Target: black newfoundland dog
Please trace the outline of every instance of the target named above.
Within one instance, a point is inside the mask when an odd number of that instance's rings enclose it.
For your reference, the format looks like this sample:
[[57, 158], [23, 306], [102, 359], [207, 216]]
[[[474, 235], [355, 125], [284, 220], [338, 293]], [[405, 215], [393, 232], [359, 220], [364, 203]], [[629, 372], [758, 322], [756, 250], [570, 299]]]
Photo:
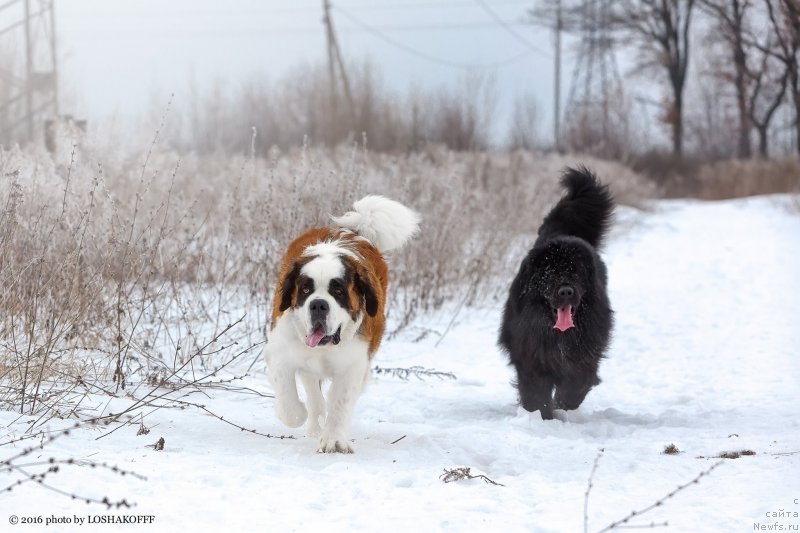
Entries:
[[510, 289], [504, 312], [499, 341], [517, 372], [517, 385], [522, 406], [530, 412], [539, 410], [543, 419], [553, 419], [553, 409], [573, 410], [580, 405], [591, 388], [600, 382], [597, 375], [599, 363], [608, 347], [612, 325], [612, 314], [606, 288], [607, 282], [606, 268], [597, 251], [613, 215], [614, 203], [608, 190], [587, 168], [567, 169], [561, 181], [567, 192], [545, 218], [539, 230], [536, 242], [523, 261]]

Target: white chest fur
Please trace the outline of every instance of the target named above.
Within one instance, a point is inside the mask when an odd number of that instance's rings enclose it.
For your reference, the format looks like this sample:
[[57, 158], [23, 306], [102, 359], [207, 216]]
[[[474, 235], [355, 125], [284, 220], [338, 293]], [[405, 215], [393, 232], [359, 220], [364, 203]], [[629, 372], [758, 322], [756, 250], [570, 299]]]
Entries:
[[[369, 373], [368, 343], [356, 335], [343, 335], [342, 341], [337, 345], [318, 346], [313, 348], [306, 346], [293, 323], [292, 310], [288, 310], [277, 321], [269, 336], [268, 342], [264, 349], [264, 356], [269, 367], [269, 375], [275, 394], [276, 413], [281, 421], [290, 427], [299, 427], [307, 420], [307, 435], [314, 436], [320, 435], [319, 452], [353, 452], [348, 438], [349, 426], [355, 404], [363, 389]], [[303, 382], [306, 393], [306, 404], [300, 401], [297, 388], [297, 377]], [[331, 385], [327, 392], [327, 399], [322, 396], [321, 379], [331, 379]]]
[[272, 360], [276, 360], [276, 364], [292, 366], [297, 371], [303, 371], [316, 375], [320, 378], [332, 378], [345, 372], [355, 364], [359, 364], [363, 360], [368, 361], [368, 343], [354, 333], [359, 323], [348, 323], [342, 333], [342, 341], [338, 344], [313, 347], [309, 347], [304, 343], [299, 329], [295, 327], [293, 314], [297, 311], [290, 309], [277, 320], [275, 327], [270, 333], [264, 352], [268, 365], [272, 366]]

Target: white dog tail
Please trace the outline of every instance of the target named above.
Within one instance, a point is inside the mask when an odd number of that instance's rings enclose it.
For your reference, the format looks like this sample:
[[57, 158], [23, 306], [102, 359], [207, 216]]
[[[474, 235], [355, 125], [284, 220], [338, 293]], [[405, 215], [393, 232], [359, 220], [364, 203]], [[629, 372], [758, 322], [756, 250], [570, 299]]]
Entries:
[[339, 217], [332, 217], [333, 222], [340, 227], [350, 230], [369, 240], [381, 251], [390, 251], [400, 248], [418, 232], [421, 218], [419, 214], [398, 202], [379, 195], [368, 195], [354, 203], [353, 210]]

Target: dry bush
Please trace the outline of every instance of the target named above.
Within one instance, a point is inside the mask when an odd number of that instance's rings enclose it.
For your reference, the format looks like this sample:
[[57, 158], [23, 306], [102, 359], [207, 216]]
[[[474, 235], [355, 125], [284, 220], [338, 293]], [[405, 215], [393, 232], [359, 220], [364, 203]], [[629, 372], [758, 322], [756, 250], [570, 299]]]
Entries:
[[[528, 152], [509, 154], [459, 153], [437, 147], [406, 155], [375, 154], [356, 146], [328, 150], [304, 147], [284, 152], [273, 148], [265, 158], [253, 156], [256, 138], [251, 138], [251, 154], [238, 156], [179, 154], [161, 148], [156, 139], [144, 155], [134, 156], [87, 147], [69, 150], [67, 141], [55, 157], [39, 148], [0, 150], [0, 348], [0, 405], [47, 418], [73, 416], [87, 394], [126, 390], [138, 406], [147, 405], [158, 387], [178, 388], [199, 383], [196, 378], [184, 379], [181, 372], [190, 368], [206, 379], [235, 360], [254, 364], [267, 322], [276, 267], [289, 241], [305, 228], [328, 223], [329, 214], [340, 214], [366, 193], [384, 194], [412, 206], [423, 215], [423, 231], [411, 245], [388, 259], [393, 264], [389, 313], [395, 330], [452, 300], [463, 304], [500, 296], [532, 238], [543, 214], [559, 194], [557, 178], [565, 165], [592, 165], [625, 202], [652, 193], [640, 177], [617, 164], [560, 156], [542, 156]], [[146, 396], [135, 396], [143, 383], [154, 387]]]
[[265, 158], [273, 146], [290, 150], [308, 138], [313, 144], [333, 147], [368, 141], [370, 151], [389, 152], [404, 152], [421, 148], [431, 144], [440, 144], [459, 151], [482, 149], [488, 146], [496, 105], [496, 85], [491, 77], [466, 74], [452, 86], [431, 90], [411, 89], [405, 94], [388, 89], [378, 68], [368, 61], [348, 64], [348, 77], [352, 95], [352, 107], [341, 88], [332, 88], [327, 68], [320, 64], [298, 66], [277, 80], [271, 81], [256, 75], [238, 87], [219, 81], [203, 92], [194, 89], [188, 102], [176, 102], [174, 113], [179, 117], [165, 136], [171, 145], [182, 151], [195, 150], [205, 154], [223, 152], [228, 154], [249, 151], [251, 143], [250, 127], [255, 126], [259, 132], [255, 145], [256, 154]]
[[623, 160], [642, 145], [635, 131], [635, 114], [631, 112], [634, 104], [621, 87], [616, 87], [607, 96], [596, 101], [577, 104], [566, 115], [561, 142], [567, 149], [577, 152], [617, 160]]
[[526, 93], [517, 96], [514, 101], [511, 116], [507, 144], [511, 150], [531, 150], [541, 145], [537, 128], [541, 114], [538, 102], [533, 94]]
[[689, 197], [696, 197], [699, 189], [697, 174], [702, 164], [701, 160], [688, 156], [677, 156], [671, 153], [652, 150], [631, 158], [630, 165], [633, 170], [648, 177], [659, 191], [660, 195], [668, 198]]
[[[30, 434], [0, 443], [0, 446], [11, 445], [23, 445], [22, 449], [5, 456], [0, 462], [0, 473], [14, 480], [6, 486], [0, 485], [0, 492], [7, 493], [17, 489], [21, 486], [30, 483], [59, 495], [88, 504], [102, 505], [109, 509], [131, 508], [137, 504], [126, 499], [111, 500], [108, 496], [101, 497], [89, 495], [94, 491], [89, 490], [80, 494], [63, 490], [53, 485], [51, 480], [63, 471], [87, 467], [96, 472], [103, 472], [129, 479], [133, 478], [143, 481], [147, 481], [146, 477], [140, 475], [135, 472], [126, 470], [114, 465], [96, 462], [85, 458], [65, 457], [51, 454], [47, 447], [54, 441], [67, 436], [82, 426], [76, 422], [72, 427], [56, 432]], [[32, 444], [38, 439], [38, 444]]]
[[459, 80], [455, 89], [442, 88], [433, 100], [428, 100], [426, 116], [429, 118], [425, 137], [428, 142], [439, 143], [458, 151], [469, 151], [486, 149], [489, 144], [489, 138], [496, 105], [496, 86], [493, 78], [476, 75], [468, 75]]
[[698, 173], [699, 190], [698, 194], [700, 198], [711, 200], [743, 197], [764, 194], [787, 193], [800, 193], [800, 160], [793, 158], [788, 158], [783, 160], [751, 160], [745, 161], [739, 160], [723, 161], [703, 166]]

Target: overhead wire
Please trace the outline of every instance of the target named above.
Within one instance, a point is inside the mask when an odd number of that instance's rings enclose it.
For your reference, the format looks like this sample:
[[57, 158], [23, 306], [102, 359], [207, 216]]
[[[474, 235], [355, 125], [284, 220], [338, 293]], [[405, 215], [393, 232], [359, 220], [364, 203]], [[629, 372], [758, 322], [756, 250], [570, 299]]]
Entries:
[[454, 61], [436, 56], [409, 46], [385, 34], [376, 28], [364, 22], [339, 6], [333, 4], [332, 8], [342, 15], [352, 23], [387, 43], [412, 55], [435, 63], [451, 67], [466, 69], [487, 68], [495, 68], [505, 66], [519, 61], [529, 56], [532, 51], [531, 49], [503, 60], [489, 63], [462, 62]]
[[[220, 15], [256, 15], [260, 14], [271, 15], [286, 13], [292, 13], [320, 11], [321, 7], [317, 5], [299, 6], [260, 6], [250, 9], [225, 9], [215, 8], [209, 9], [195, 8], [188, 12], [184, 10], [160, 10], [156, 12], [112, 11], [99, 11], [95, 9], [90, 11], [74, 10], [67, 12], [67, 16], [141, 16], [160, 17], [166, 15], [197, 16]], [[381, 3], [346, 5], [346, 9], [363, 11], [420, 9], [474, 6], [473, 0], [452, 0], [450, 1], [432, 1], [409, 3], [379, 4]], [[529, 4], [531, 0], [499, 0], [494, 4], [501, 5], [514, 5]], [[7, 5], [14, 4], [23, 0], [10, 0]]]
[[475, 0], [476, 3], [499, 25], [519, 42], [529, 49], [538, 53], [550, 56], [550, 54], [546, 52], [526, 39], [507, 22], [492, 9], [489, 6], [484, 0]]

